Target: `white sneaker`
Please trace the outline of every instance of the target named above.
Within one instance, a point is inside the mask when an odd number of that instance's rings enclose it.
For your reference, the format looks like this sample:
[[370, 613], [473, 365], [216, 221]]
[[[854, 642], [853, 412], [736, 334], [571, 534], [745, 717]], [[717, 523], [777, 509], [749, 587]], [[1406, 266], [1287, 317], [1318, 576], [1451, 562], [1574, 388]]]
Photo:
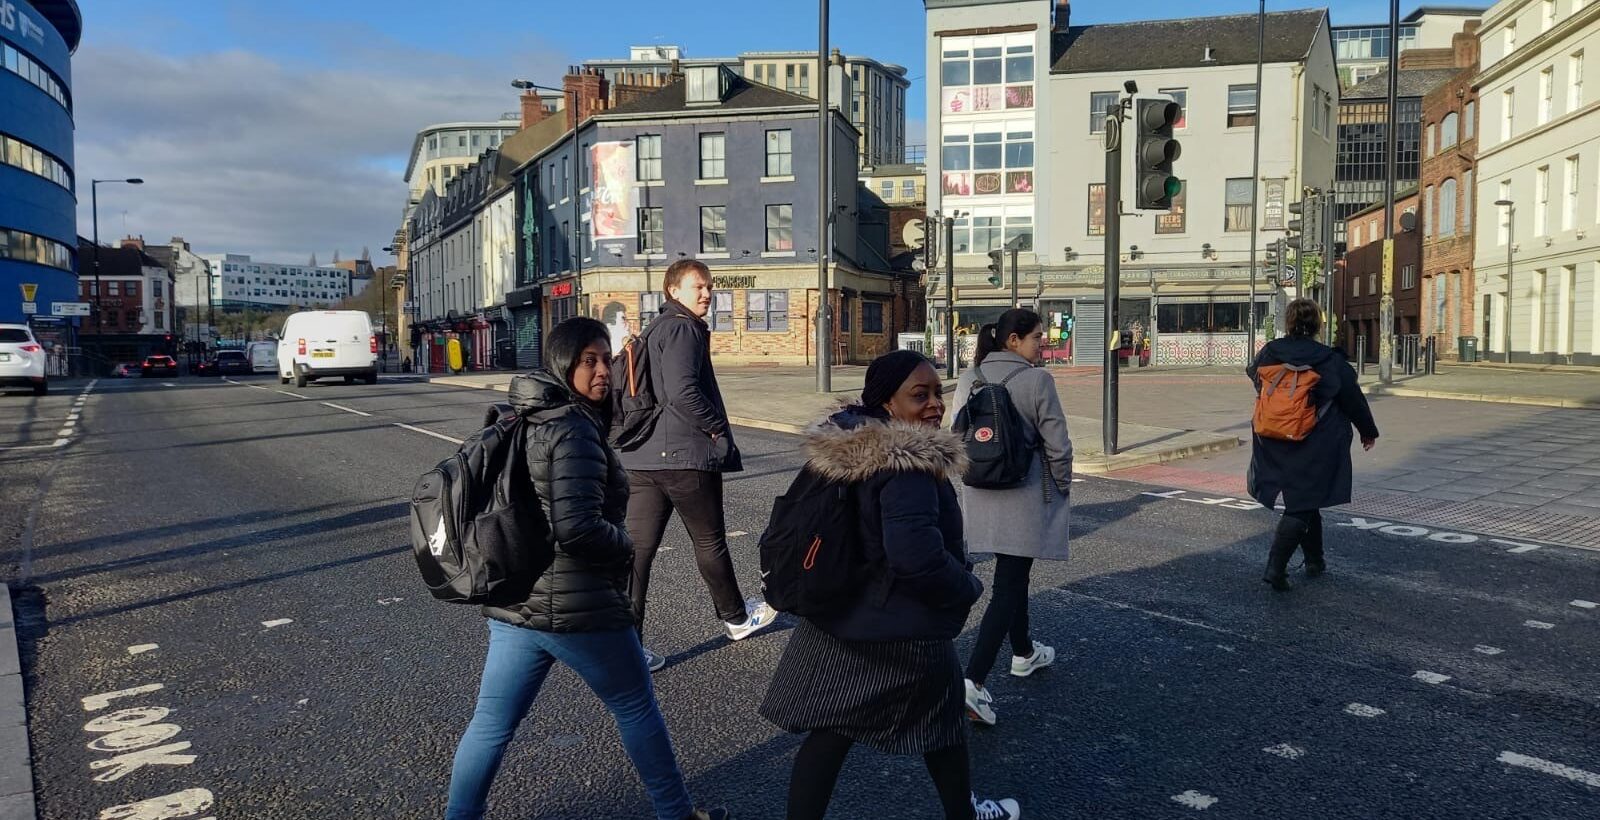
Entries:
[[996, 801], [989, 799], [980, 801], [974, 794], [972, 798], [975, 820], [1017, 820], [1021, 817], [1020, 804], [1014, 799], [1007, 798]]
[[736, 624], [731, 622], [725, 623], [727, 634], [731, 641], [740, 641], [772, 625], [777, 619], [777, 611], [771, 608], [764, 600], [752, 604], [753, 599], [746, 602], [747, 617], [743, 623]]
[[965, 702], [968, 716], [972, 721], [994, 726], [998, 718], [992, 706], [993, 698], [987, 689], [979, 686], [968, 678], [965, 682]]
[[659, 671], [667, 665], [667, 659], [663, 656], [654, 653], [648, 649], [644, 649], [643, 653], [647, 668], [650, 673], [654, 673]]
[[1010, 674], [1019, 677], [1027, 677], [1037, 670], [1052, 665], [1055, 659], [1055, 651], [1052, 647], [1034, 641], [1033, 646], [1033, 652], [1029, 657], [1021, 658], [1013, 656], [1011, 664]]

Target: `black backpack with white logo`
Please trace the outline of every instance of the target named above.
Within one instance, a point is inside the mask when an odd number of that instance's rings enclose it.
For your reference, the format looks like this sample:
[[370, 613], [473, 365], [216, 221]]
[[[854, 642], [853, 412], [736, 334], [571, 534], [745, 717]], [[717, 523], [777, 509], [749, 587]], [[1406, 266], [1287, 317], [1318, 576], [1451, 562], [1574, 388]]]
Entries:
[[769, 523], [759, 542], [760, 566], [766, 602], [775, 609], [805, 617], [827, 614], [863, 586], [873, 573], [873, 565], [866, 559], [858, 532], [859, 518], [850, 483], [827, 478], [805, 466], [785, 493], [775, 501]]
[[410, 526], [413, 555], [432, 596], [445, 602], [468, 604], [509, 604], [525, 599], [537, 579], [553, 562], [554, 550], [549, 527], [528, 474], [525, 450], [528, 423], [508, 405], [497, 405], [490, 412], [489, 425], [462, 444], [457, 452], [423, 475], [412, 492]]
[[970, 465], [963, 478], [964, 485], [982, 489], [1011, 489], [1025, 484], [1035, 458], [1035, 447], [1006, 387], [1007, 382], [1030, 367], [1020, 366], [996, 385], [985, 381], [980, 368], [973, 369], [975, 377], [968, 400], [956, 417], [952, 430], [962, 436]]

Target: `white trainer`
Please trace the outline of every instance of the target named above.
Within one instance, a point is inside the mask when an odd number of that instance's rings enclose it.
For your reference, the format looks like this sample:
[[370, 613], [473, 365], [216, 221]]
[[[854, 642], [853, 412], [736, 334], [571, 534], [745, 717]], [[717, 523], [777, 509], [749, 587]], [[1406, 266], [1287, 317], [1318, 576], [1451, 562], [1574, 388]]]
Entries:
[[972, 798], [975, 820], [1019, 820], [1021, 813], [1018, 801], [1008, 798], [997, 800], [988, 799], [980, 801], [974, 794]]
[[971, 679], [965, 679], [965, 702], [968, 716], [972, 721], [991, 726], [995, 725], [997, 721], [997, 715], [992, 706], [993, 696], [987, 689], [976, 684]]
[[1010, 674], [1019, 677], [1026, 677], [1038, 670], [1052, 665], [1055, 659], [1055, 651], [1052, 647], [1034, 641], [1033, 646], [1033, 653], [1025, 659], [1013, 656], [1011, 664]]
[[778, 613], [764, 601], [757, 601], [753, 599], [746, 602], [747, 617], [743, 623], [725, 623], [727, 634], [731, 641], [739, 641], [773, 625], [776, 621]]

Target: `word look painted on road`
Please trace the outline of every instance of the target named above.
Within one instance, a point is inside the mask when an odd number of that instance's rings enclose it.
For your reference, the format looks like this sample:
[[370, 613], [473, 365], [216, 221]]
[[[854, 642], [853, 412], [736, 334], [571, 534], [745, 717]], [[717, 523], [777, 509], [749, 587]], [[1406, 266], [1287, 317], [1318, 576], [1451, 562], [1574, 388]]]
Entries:
[[[91, 751], [111, 756], [89, 762], [96, 782], [114, 782], [147, 767], [189, 765], [197, 758], [192, 754], [184, 754], [192, 745], [186, 741], [170, 743], [183, 729], [177, 724], [165, 721], [173, 710], [163, 706], [130, 706], [92, 718], [83, 728], [95, 736], [87, 745]], [[120, 804], [103, 809], [99, 820], [180, 820], [184, 818], [215, 820], [214, 816], [199, 817], [211, 809], [216, 799], [208, 789], [192, 788], [133, 803]], [[164, 684], [152, 683], [82, 698], [84, 711], [94, 713], [110, 708], [113, 702], [164, 690]]]

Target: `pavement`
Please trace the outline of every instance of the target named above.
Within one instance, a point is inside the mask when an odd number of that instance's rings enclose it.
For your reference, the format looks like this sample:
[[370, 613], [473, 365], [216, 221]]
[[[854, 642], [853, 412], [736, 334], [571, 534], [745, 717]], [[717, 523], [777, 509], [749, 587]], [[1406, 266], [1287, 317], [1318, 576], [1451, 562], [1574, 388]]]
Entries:
[[[815, 368], [762, 365], [722, 365], [717, 368], [718, 381], [733, 425], [797, 435], [843, 402], [859, 396], [864, 382], [866, 367], [852, 366], [834, 368], [830, 393], [817, 393]], [[1196, 455], [1236, 448], [1241, 442], [1238, 435], [1126, 422], [1119, 426], [1118, 453], [1106, 458], [1101, 424], [1097, 415], [1076, 415], [1069, 411], [1068, 426], [1074, 446], [1076, 472], [1097, 475], [1143, 465], [1161, 464]], [[515, 372], [497, 372], [430, 377], [431, 384], [504, 391]], [[945, 386], [947, 396], [955, 390], [955, 380], [948, 380]]]
[[[46, 820], [94, 817], [437, 818], [455, 745], [470, 716], [486, 640], [477, 612], [432, 601], [423, 591], [408, 553], [405, 501], [416, 478], [477, 428], [487, 398], [481, 390], [408, 382], [284, 389], [271, 379], [103, 383], [88, 395], [66, 446], [0, 451], [0, 528], [22, 511], [32, 527], [0, 530], [0, 576], [14, 584], [38, 815]], [[1061, 650], [1056, 666], [1025, 679], [991, 676], [1000, 725], [970, 732], [975, 788], [982, 795], [1019, 797], [1028, 818], [1185, 816], [1335, 818], [1586, 818], [1600, 816], [1600, 573], [1599, 554], [1552, 544], [1526, 551], [1475, 531], [1391, 525], [1339, 511], [1328, 515], [1330, 574], [1275, 595], [1257, 580], [1276, 516], [1245, 501], [1152, 483], [1089, 476], [1074, 484], [1073, 560], [1038, 564], [1030, 603], [1034, 637]], [[755, 714], [791, 624], [734, 645], [720, 634], [683, 529], [673, 524], [657, 566], [646, 642], [672, 662], [654, 681], [691, 790], [702, 803], [728, 805], [739, 818], [781, 817], [790, 758], [799, 743]], [[491, 796], [491, 816], [569, 820], [647, 816], [647, 802], [606, 712], [569, 670], [555, 670], [510, 749]], [[747, 472], [728, 477], [726, 504], [733, 559], [749, 594], [756, 591], [755, 535], [801, 462], [795, 435], [742, 429]], [[921, 820], [939, 812], [920, 760], [854, 751], [836, 791], [832, 817]], [[1152, 425], [1190, 405], [1201, 420], [1226, 415], [1227, 386], [1124, 381]], [[1398, 418], [1476, 405], [1385, 397], [1377, 400], [1391, 451], [1457, 418], [1403, 424]], [[0, 419], [35, 418], [36, 433], [0, 427], [0, 447], [56, 436], [63, 406], [13, 394], [0, 397]], [[1091, 403], [1084, 383], [1064, 374], [1074, 408]], [[982, 606], [974, 610], [956, 647], [968, 653]], [[1499, 413], [1582, 412], [1503, 407]], [[979, 576], [988, 582], [993, 564], [980, 555]], [[1236, 457], [1236, 450], [1176, 462]]]
[[1593, 368], [1577, 368], [1510, 366], [1481, 363], [1474, 364], [1440, 365], [1436, 374], [1396, 375], [1388, 386], [1379, 382], [1376, 366], [1369, 365], [1361, 383], [1370, 395], [1381, 395], [1596, 410], [1600, 408], [1600, 372]]

